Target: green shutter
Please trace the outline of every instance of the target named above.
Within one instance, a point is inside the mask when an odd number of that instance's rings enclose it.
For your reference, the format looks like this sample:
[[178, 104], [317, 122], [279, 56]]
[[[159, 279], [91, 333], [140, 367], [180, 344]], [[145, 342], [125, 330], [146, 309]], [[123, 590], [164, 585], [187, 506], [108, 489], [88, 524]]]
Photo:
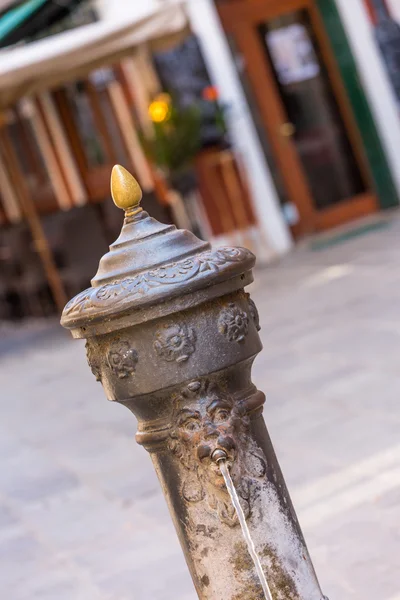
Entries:
[[368, 162], [378, 198], [381, 208], [390, 208], [399, 204], [399, 200], [392, 176], [371, 111], [360, 80], [355, 62], [334, 0], [316, 0], [321, 15], [335, 55], [355, 118], [362, 137]]

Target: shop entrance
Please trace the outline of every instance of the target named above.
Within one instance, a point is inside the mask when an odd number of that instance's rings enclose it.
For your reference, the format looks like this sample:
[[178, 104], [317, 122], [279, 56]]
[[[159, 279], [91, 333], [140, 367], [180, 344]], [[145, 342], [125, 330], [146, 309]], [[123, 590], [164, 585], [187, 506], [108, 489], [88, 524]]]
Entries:
[[285, 213], [295, 235], [301, 235], [330, 228], [375, 211], [378, 205], [371, 183], [362, 143], [331, 47], [317, 8], [312, 0], [234, 0], [217, 3], [219, 15], [236, 57], [236, 63], [243, 66], [242, 81], [246, 78], [248, 96], [260, 137], [266, 136], [269, 154], [268, 161], [281, 196]]

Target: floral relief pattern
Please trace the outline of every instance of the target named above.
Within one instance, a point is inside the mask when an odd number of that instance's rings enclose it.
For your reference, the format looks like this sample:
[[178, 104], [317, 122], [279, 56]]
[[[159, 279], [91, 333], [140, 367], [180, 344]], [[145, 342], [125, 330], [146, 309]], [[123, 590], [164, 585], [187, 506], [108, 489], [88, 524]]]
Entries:
[[88, 340], [85, 345], [87, 357], [87, 361], [90, 368], [97, 381], [101, 381], [100, 365], [96, 358], [94, 350]]
[[227, 307], [222, 310], [218, 320], [218, 331], [222, 334], [231, 342], [236, 342], [238, 343], [244, 341], [249, 329], [249, 318], [246, 312], [242, 310], [239, 306], [231, 302]]
[[138, 361], [138, 354], [136, 350], [132, 348], [128, 341], [122, 340], [118, 340], [113, 342], [109, 349], [107, 358], [109, 367], [118, 378], [123, 379], [131, 376], [135, 372]]
[[261, 327], [260, 325], [259, 314], [256, 305], [249, 295], [248, 294], [249, 312], [256, 327], [257, 331], [260, 331]]
[[178, 363], [184, 362], [188, 360], [195, 350], [196, 334], [194, 329], [184, 324], [177, 324], [160, 331], [156, 334], [157, 339], [154, 343], [154, 347], [158, 355], [165, 360], [169, 362], [174, 361]]

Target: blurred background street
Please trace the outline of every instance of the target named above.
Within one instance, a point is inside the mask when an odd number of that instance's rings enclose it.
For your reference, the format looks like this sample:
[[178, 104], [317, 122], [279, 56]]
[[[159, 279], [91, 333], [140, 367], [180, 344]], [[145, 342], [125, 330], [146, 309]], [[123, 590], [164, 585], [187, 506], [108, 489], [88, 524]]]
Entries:
[[[265, 417], [292, 495], [324, 591], [331, 600], [396, 600], [400, 597], [399, 568], [400, 526], [400, 410], [399, 406], [400, 274], [398, 267], [400, 224], [398, 220], [380, 221], [375, 230], [339, 243], [311, 249], [308, 243], [280, 263], [257, 271], [252, 293], [260, 312], [264, 350], [254, 364], [254, 382], [267, 393]], [[2, 596], [15, 600], [171, 600], [194, 600], [195, 593], [148, 454], [134, 442], [135, 419], [124, 407], [106, 402], [103, 391], [87, 367], [83, 342], [70, 340], [56, 323], [38, 323], [4, 330], [1, 344], [0, 491], [0, 587]]]
[[[0, 0], [0, 598], [15, 600], [194, 600], [195, 592], [148, 453], [135, 443], [136, 420], [121, 405], [109, 403], [87, 365], [83, 341], [73, 341], [58, 321], [66, 302], [90, 285], [101, 258], [121, 232], [123, 216], [110, 199], [110, 174], [116, 163], [130, 186], [114, 182], [113, 190], [138, 189], [126, 172], [132, 173], [143, 191], [142, 206], [155, 220], [187, 230], [212, 246], [244, 246], [257, 255], [256, 279], [250, 290], [260, 313], [264, 349], [254, 364], [254, 383], [268, 395], [264, 414], [324, 591], [329, 600], [400, 600], [400, 266], [400, 0]], [[163, 241], [156, 253], [146, 227], [150, 244], [132, 244], [119, 265], [125, 275], [152, 274], [156, 264], [169, 265], [175, 250], [189, 257], [186, 233], [168, 238], [186, 240], [180, 249]], [[130, 348], [131, 372], [136, 369], [137, 351]], [[198, 338], [192, 329], [188, 335], [191, 353]], [[240, 326], [246, 330], [249, 315], [238, 315]], [[114, 269], [109, 276], [114, 285], [120, 274]]]

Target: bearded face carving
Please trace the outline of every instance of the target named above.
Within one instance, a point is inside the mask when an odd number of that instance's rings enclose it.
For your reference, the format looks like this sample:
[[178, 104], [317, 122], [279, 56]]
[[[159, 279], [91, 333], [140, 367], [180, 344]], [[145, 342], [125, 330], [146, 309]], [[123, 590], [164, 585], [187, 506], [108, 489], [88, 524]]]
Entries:
[[266, 466], [262, 453], [249, 435], [249, 418], [246, 413], [245, 403], [234, 400], [232, 396], [209, 382], [192, 382], [182, 394], [175, 399], [176, 406], [170, 438], [170, 448], [179, 458], [184, 468], [184, 475], [182, 483], [182, 494], [187, 502], [207, 501], [211, 509], [216, 511], [222, 522], [232, 527], [239, 523], [231, 502], [219, 466], [210, 458], [216, 449], [223, 449], [227, 456], [227, 461], [233, 481], [237, 490], [246, 519], [251, 513], [251, 495], [257, 480], [265, 476]]

